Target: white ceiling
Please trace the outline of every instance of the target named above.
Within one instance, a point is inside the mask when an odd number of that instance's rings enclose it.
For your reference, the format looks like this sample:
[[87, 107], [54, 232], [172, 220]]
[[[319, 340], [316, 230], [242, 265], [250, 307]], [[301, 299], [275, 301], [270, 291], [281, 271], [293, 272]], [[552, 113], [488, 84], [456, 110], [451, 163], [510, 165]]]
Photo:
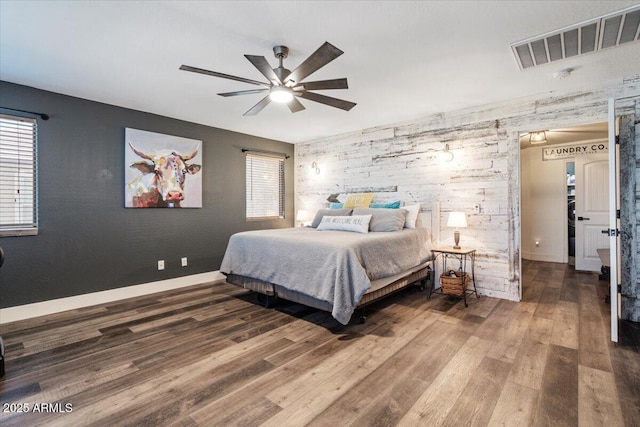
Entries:
[[[42, 89], [236, 131], [295, 143], [365, 128], [411, 120], [434, 114], [518, 97], [549, 92], [562, 93], [607, 86], [640, 73], [640, 46], [638, 42], [521, 71], [509, 47], [512, 43], [634, 5], [638, 1], [299, 1], [201, 2], [191, 1], [0, 1], [0, 79]], [[265, 79], [242, 55], [264, 55], [275, 68], [272, 46], [283, 44], [291, 49], [284, 65], [292, 70], [327, 40], [346, 53], [309, 77], [308, 81], [347, 77], [350, 89], [320, 92], [359, 104], [349, 112], [301, 99], [307, 110], [292, 114], [285, 105], [270, 104], [258, 115], [245, 118], [242, 114], [261, 99], [262, 94], [223, 98], [216, 93], [256, 88], [248, 84], [177, 70], [183, 64], [257, 80]], [[557, 81], [551, 75], [562, 68], [574, 68], [571, 77]]]

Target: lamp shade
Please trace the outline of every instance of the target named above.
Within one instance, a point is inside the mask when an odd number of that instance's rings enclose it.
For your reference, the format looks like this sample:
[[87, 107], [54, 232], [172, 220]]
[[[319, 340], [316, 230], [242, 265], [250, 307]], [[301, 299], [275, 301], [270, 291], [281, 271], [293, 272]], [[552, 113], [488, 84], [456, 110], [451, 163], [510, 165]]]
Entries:
[[309, 211], [305, 210], [298, 210], [297, 213], [296, 217], [296, 221], [302, 221], [300, 222], [308, 221], [312, 219]]
[[460, 228], [466, 228], [467, 226], [466, 216], [464, 212], [454, 211], [455, 212], [450, 212], [448, 218], [447, 227]]
[[531, 132], [530, 135], [529, 141], [531, 145], [540, 144], [544, 144], [548, 142], [547, 138], [546, 137], [546, 131], [537, 131], [535, 132]]

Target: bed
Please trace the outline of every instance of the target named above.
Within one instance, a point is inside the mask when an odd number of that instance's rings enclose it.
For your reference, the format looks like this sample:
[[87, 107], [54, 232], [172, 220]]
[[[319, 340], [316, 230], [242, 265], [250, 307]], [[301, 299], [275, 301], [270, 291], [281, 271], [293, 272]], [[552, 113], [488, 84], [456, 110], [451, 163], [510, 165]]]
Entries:
[[[431, 267], [431, 233], [424, 227], [405, 228], [395, 231], [356, 232], [330, 229], [323, 229], [321, 225], [316, 227], [306, 227], [240, 232], [231, 236], [220, 270], [225, 275], [228, 283], [254, 291], [261, 295], [280, 298], [330, 312], [337, 321], [343, 324], [349, 323], [354, 311], [412, 284], [417, 283], [424, 287], [429, 279], [433, 284], [433, 275]], [[359, 217], [364, 211], [356, 209], [351, 217]], [[372, 217], [378, 217], [383, 210], [376, 210]]]

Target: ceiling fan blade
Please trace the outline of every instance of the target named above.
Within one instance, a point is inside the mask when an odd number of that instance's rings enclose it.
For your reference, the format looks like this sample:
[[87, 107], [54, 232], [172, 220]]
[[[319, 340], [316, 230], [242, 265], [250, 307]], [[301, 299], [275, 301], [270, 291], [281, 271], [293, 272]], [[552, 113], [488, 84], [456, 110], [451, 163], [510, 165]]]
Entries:
[[313, 53], [290, 74], [286, 78], [284, 83], [291, 82], [298, 84], [305, 78], [344, 53], [344, 52], [327, 42], [326, 42]]
[[304, 110], [305, 108], [295, 96], [291, 101], [287, 103], [287, 105], [292, 113], [298, 112]]
[[335, 98], [311, 92], [306, 92], [296, 93], [296, 95], [309, 100], [324, 104], [338, 108], [348, 111], [356, 105], [358, 105], [355, 103]]
[[250, 109], [242, 115], [245, 116], [255, 115], [257, 114], [268, 105], [271, 101], [270, 96], [268, 95], [265, 97]]
[[264, 76], [274, 84], [278, 85], [282, 85], [282, 83], [271, 67], [270, 65], [264, 56], [244, 55]]
[[336, 89], [348, 89], [348, 84], [346, 78], [340, 78], [342, 79], [337, 79], [318, 81], [308, 82], [304, 82], [299, 84], [293, 88], [295, 90], [299, 88], [303, 88], [305, 90], [313, 90]]
[[184, 71], [188, 71], [207, 75], [217, 77], [238, 81], [265, 87], [269, 87], [268, 83], [261, 82], [254, 80], [244, 78], [217, 72], [190, 66], [185, 65], [181, 65], [179, 69]]
[[264, 88], [266, 89], [259, 89], [247, 90], [230, 92], [222, 93], [218, 93], [218, 95], [225, 97], [235, 96], [240, 95], [252, 94], [269, 92], [269, 89]]

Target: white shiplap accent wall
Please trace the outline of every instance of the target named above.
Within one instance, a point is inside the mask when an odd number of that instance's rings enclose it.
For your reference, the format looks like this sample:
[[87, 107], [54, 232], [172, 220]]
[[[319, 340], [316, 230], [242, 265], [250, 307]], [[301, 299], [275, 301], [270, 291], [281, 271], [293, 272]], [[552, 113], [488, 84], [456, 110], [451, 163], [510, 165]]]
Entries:
[[[513, 300], [520, 300], [520, 283], [519, 146], [518, 135], [522, 132], [607, 121], [607, 97], [625, 98], [640, 96], [637, 80], [631, 80], [605, 90], [560, 96], [550, 95], [518, 99], [477, 108], [435, 115], [411, 122], [373, 128], [296, 145], [296, 208], [314, 211], [324, 206], [326, 197], [332, 193], [344, 193], [361, 188], [387, 188], [397, 186], [396, 192], [377, 192], [374, 201], [390, 201], [399, 199], [408, 204], [419, 202], [427, 211], [435, 200], [440, 202], [440, 245], [453, 245], [453, 230], [445, 227], [449, 211], [462, 210], [467, 214], [469, 227], [461, 231], [461, 245], [477, 248], [476, 273], [478, 288], [482, 294]], [[443, 162], [438, 155], [447, 142], [455, 157], [451, 163]], [[316, 161], [322, 172], [317, 176], [311, 166]], [[481, 206], [480, 214], [473, 211], [476, 204]]]

